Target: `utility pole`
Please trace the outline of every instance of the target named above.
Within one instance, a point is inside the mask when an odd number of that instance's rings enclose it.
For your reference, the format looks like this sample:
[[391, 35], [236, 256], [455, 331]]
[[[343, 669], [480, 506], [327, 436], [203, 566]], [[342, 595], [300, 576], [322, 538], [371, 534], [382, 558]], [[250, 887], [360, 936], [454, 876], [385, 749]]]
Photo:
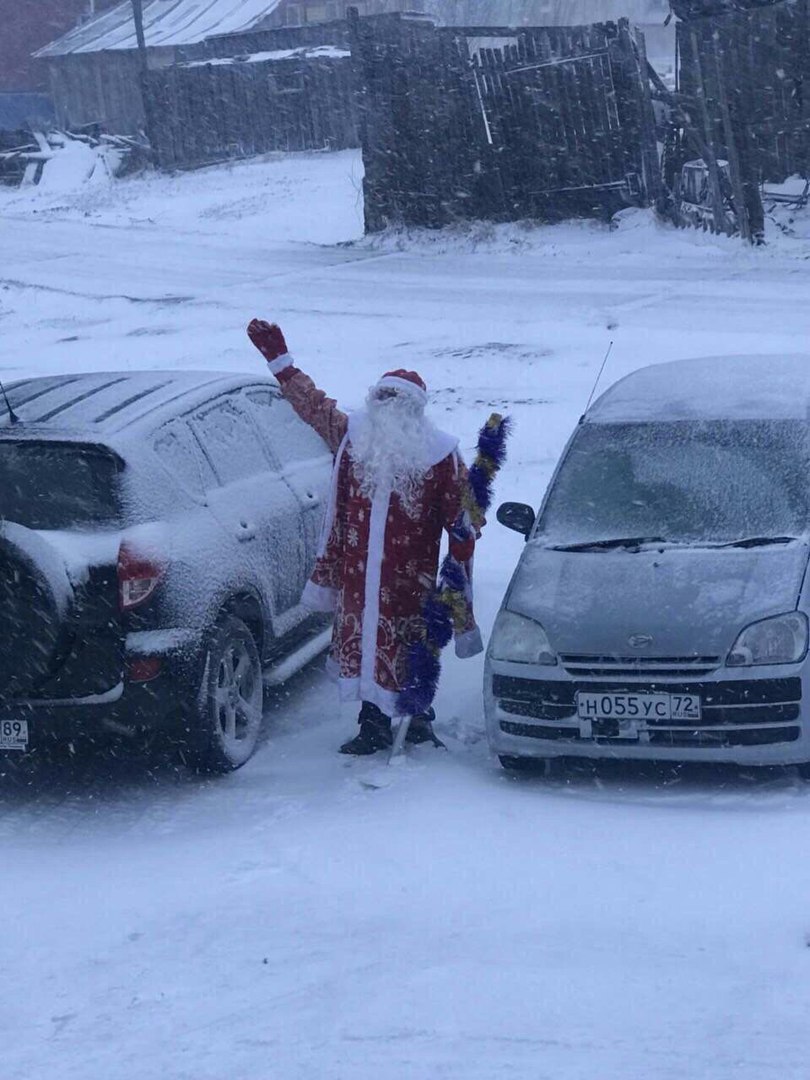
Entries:
[[154, 126], [152, 122], [152, 102], [148, 80], [149, 65], [147, 48], [144, 29], [143, 10], [143, 0], [131, 0], [136, 37], [140, 69], [139, 76], [143, 109], [145, 133], [154, 156], [157, 152], [157, 147], [154, 137]]
[[143, 14], [143, 0], [131, 0], [132, 5], [137, 44], [142, 73], [148, 72], [148, 59], [144, 29]]

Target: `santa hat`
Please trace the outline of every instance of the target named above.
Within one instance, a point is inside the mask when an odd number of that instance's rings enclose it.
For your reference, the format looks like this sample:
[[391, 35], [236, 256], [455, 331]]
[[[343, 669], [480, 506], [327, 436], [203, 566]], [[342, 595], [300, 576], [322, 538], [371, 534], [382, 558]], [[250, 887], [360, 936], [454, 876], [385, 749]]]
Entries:
[[384, 374], [377, 384], [377, 389], [390, 388], [410, 395], [423, 405], [427, 405], [427, 390], [425, 382], [416, 372], [397, 369]]

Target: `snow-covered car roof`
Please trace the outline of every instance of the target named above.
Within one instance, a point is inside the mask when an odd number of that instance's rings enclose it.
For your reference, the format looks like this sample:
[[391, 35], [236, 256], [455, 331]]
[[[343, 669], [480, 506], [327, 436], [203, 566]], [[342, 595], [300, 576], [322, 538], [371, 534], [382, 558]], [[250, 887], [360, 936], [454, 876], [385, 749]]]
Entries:
[[[144, 29], [147, 45], [151, 47], [184, 45], [199, 42], [210, 36], [248, 31], [274, 11], [280, 0], [145, 0], [143, 7]], [[135, 49], [137, 45], [131, 0], [124, 0], [119, 5], [84, 22], [62, 37], [42, 48], [34, 55], [40, 58], [106, 50]]]
[[678, 361], [648, 366], [621, 379], [597, 399], [586, 415], [586, 423], [599, 423], [724, 419], [797, 419], [810, 421], [810, 355], [781, 355], [765, 355], [712, 357]]
[[277, 384], [267, 376], [238, 375], [215, 372], [150, 370], [127, 372], [72, 373], [28, 379], [7, 386], [9, 401], [22, 423], [12, 426], [0, 398], [0, 436], [27, 437], [51, 437], [69, 440], [96, 441], [120, 450], [173, 416], [188, 411], [216, 394], [238, 389], [243, 386], [264, 383], [275, 388]]

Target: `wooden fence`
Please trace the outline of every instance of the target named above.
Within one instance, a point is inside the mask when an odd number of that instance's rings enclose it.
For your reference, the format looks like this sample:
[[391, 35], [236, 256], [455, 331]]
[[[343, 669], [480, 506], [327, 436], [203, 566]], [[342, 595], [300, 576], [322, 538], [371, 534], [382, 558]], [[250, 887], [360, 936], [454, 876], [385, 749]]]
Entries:
[[625, 22], [574, 28], [438, 28], [422, 19], [392, 14], [361, 19], [350, 10], [350, 39], [358, 92], [359, 130], [364, 159], [366, 229], [373, 232], [395, 223], [433, 227], [468, 218], [507, 220], [526, 218], [553, 220], [572, 215], [608, 215], [626, 205], [646, 205], [657, 198], [661, 178], [643, 38]]
[[679, 97], [708, 147], [708, 171], [717, 178], [717, 161], [727, 160], [734, 208], [741, 232], [746, 239], [758, 239], [764, 226], [758, 186], [764, 181], [781, 182], [795, 173], [807, 177], [810, 164], [810, 24], [807, 0], [792, 0], [764, 8], [688, 18], [678, 26]]
[[157, 162], [164, 169], [193, 168], [226, 160], [270, 152], [318, 149], [340, 149], [358, 146], [353, 97], [352, 70], [348, 57], [333, 49], [331, 55], [317, 55], [324, 50], [297, 50], [297, 55], [282, 59], [226, 58], [192, 62], [149, 72], [145, 86], [151, 120], [150, 131]]

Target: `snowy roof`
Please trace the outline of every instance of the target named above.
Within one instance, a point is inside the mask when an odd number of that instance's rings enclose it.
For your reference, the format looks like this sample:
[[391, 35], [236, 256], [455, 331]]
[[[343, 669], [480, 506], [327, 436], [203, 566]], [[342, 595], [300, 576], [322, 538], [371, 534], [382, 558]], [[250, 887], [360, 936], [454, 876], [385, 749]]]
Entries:
[[797, 419], [810, 421], [810, 355], [760, 355], [752, 356], [713, 357], [679, 361], [645, 367], [623, 378], [601, 396], [587, 413], [587, 421], [596, 423], [670, 421], [694, 419]]
[[550, 25], [575, 26], [628, 18], [634, 24], [662, 24], [670, 10], [668, 0], [425, 0], [425, 10], [433, 16], [448, 25], [513, 27]]
[[330, 45], [306, 46], [281, 50], [267, 51], [233, 57], [211, 58], [188, 62], [179, 66], [186, 67], [235, 65], [249, 63], [257, 63], [298, 59], [314, 59], [318, 58], [339, 59], [348, 58], [352, 55], [349, 50]]
[[[514, 27], [540, 25], [581, 25], [627, 17], [634, 24], [659, 27], [669, 11], [668, 0], [424, 0], [425, 11], [433, 18], [446, 25]], [[278, 7], [282, 0], [144, 0], [144, 22], [147, 45], [151, 47], [191, 45], [209, 37], [248, 31], [261, 25]], [[120, 4], [90, 19], [34, 54], [40, 58], [113, 50], [131, 50], [137, 47], [131, 0], [123, 0]], [[409, 5], [403, 0], [403, 10]]]
[[[244, 32], [251, 29], [275, 10], [281, 0], [144, 0], [144, 28], [147, 45], [151, 47], [188, 45], [199, 42], [212, 35]], [[137, 47], [131, 0], [125, 0], [121, 4], [80, 25], [62, 37], [41, 49], [35, 55], [39, 58], [107, 50], [129, 50]]]
[[210, 372], [151, 370], [150, 371], [81, 373], [41, 377], [16, 382], [7, 387], [10, 402], [22, 423], [12, 428], [0, 398], [0, 436], [12, 432], [16, 436], [52, 434], [61, 438], [90, 440], [95, 439], [117, 445], [124, 439], [137, 438], [145, 429], [152, 430], [171, 416], [181, 414], [221, 392], [259, 383], [276, 384], [267, 377]]

